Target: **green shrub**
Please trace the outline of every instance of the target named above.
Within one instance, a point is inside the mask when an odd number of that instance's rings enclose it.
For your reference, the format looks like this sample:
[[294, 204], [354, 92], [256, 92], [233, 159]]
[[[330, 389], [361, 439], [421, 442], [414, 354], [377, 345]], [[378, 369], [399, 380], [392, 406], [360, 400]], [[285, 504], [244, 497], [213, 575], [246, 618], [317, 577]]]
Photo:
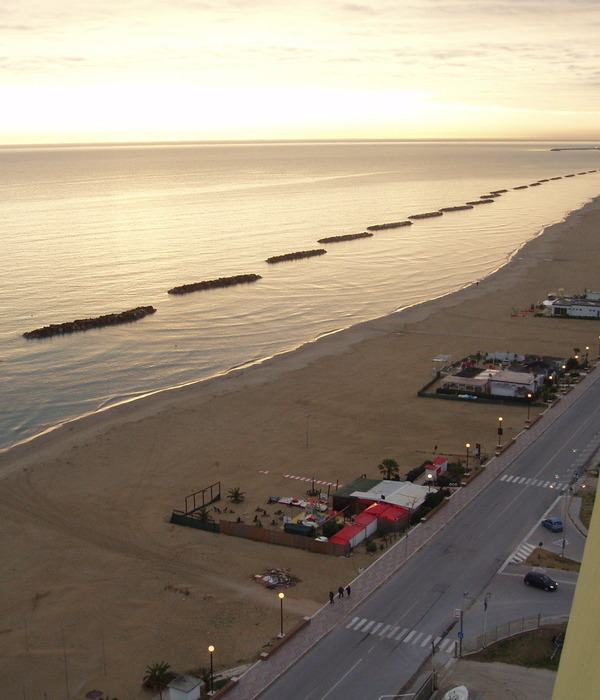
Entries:
[[431, 464], [431, 461], [426, 461], [421, 465], [409, 471], [406, 476], [406, 481], [414, 482], [418, 477], [424, 473], [426, 466]]
[[367, 539], [365, 542], [365, 546], [367, 553], [373, 553], [377, 551], [377, 546], [375, 542], [371, 539]]
[[322, 529], [323, 533], [323, 536], [330, 538], [336, 534], [340, 530], [344, 527], [340, 524], [334, 519], [328, 521], [324, 524]]

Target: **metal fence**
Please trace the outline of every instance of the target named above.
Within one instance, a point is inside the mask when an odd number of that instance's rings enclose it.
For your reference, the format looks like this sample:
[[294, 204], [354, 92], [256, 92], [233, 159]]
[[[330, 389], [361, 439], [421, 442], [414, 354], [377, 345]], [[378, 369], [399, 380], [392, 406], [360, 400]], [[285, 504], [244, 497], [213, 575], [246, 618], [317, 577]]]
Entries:
[[462, 654], [463, 656], [480, 651], [491, 644], [510, 637], [526, 632], [538, 629], [543, 626], [549, 624], [566, 621], [569, 616], [555, 617], [548, 617], [542, 618], [539, 614], [534, 616], [520, 618], [492, 628], [477, 636], [469, 639], [463, 639], [462, 648]]

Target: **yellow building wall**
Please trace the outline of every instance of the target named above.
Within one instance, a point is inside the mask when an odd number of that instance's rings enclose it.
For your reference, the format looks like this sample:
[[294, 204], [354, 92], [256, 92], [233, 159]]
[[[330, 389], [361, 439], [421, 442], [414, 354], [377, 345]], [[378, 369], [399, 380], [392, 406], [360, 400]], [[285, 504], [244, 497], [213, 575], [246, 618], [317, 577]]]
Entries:
[[558, 670], [552, 700], [600, 700], [600, 519], [599, 508], [595, 507], [593, 513], [574, 599]]

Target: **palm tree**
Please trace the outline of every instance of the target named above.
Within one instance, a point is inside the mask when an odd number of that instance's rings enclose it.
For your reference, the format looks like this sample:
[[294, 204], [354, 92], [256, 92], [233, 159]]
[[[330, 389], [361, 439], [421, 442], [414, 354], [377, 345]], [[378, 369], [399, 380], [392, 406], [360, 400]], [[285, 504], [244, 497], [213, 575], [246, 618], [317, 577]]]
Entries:
[[170, 664], [164, 661], [160, 661], [146, 667], [146, 674], [143, 679], [143, 685], [154, 691], [159, 691], [162, 698], [162, 690], [166, 685], [174, 676], [170, 669]]
[[394, 477], [399, 475], [400, 469], [399, 464], [395, 460], [390, 458], [386, 458], [377, 466], [384, 479], [391, 479]]
[[238, 486], [233, 488], [229, 489], [227, 497], [233, 502], [238, 503], [244, 500], [246, 492], [242, 491]]
[[213, 521], [213, 517], [209, 512], [206, 507], [201, 507], [194, 514], [195, 518], [201, 522], [209, 522]]

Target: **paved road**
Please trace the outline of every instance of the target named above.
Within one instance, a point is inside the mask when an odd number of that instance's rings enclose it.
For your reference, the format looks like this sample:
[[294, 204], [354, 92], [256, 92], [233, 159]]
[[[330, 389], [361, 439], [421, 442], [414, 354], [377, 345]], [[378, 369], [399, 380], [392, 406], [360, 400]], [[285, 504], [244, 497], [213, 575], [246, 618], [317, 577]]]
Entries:
[[[561, 500], [566, 495], [575, 470], [582, 471], [589, 456], [598, 449], [600, 418], [600, 373], [594, 373], [525, 435], [506, 454], [495, 460], [472, 485], [481, 492], [475, 499], [467, 487], [450, 499], [443, 528], [427, 523], [414, 529], [407, 541], [399, 542], [379, 562], [380, 578], [376, 569], [370, 574], [373, 593], [363, 589], [370, 579], [364, 575], [353, 588], [365, 599], [356, 606], [354, 599], [339, 601], [317, 613], [307, 629], [327, 635], [319, 642], [293, 640], [264, 665], [263, 674], [270, 672], [276, 679], [259, 697], [263, 700], [319, 700], [376, 699], [396, 693], [426, 664], [444, 665], [451, 661], [462, 622], [464, 635], [474, 636], [484, 627], [525, 614], [567, 614], [571, 604], [575, 576], [562, 574], [558, 593], [528, 589], [522, 583], [522, 574], [510, 560], [524, 545], [543, 541], [538, 522], [548, 514], [561, 513]], [[251, 673], [243, 679], [231, 697], [248, 699], [257, 696]], [[566, 528], [566, 556], [575, 540]], [[492, 593], [486, 614], [482, 614], [482, 602], [488, 592]], [[302, 658], [291, 665], [293, 653]], [[409, 557], [417, 541], [420, 549]], [[546, 540], [553, 535], [544, 530]]]

